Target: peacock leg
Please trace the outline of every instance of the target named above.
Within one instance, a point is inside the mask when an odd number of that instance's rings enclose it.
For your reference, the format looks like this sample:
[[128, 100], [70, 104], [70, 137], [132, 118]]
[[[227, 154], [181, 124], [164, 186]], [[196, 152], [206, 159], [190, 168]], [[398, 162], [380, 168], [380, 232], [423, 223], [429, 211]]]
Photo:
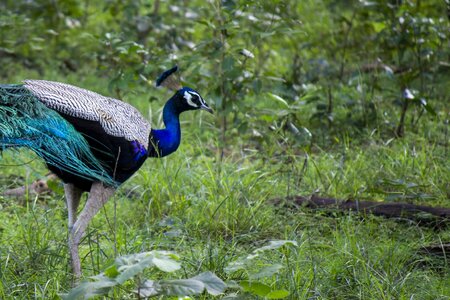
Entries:
[[[78, 262], [74, 262], [74, 258], [72, 248], [72, 231], [77, 218], [76, 215], [78, 207], [80, 203], [81, 196], [83, 192], [79, 189], [73, 184], [64, 184], [65, 195], [67, 208], [68, 212], [68, 229], [69, 235], [68, 244], [71, 257], [72, 271], [79, 274], [81, 273], [81, 269], [74, 267], [79, 265], [79, 258]], [[79, 277], [78, 275], [77, 280], [77, 281]]]
[[71, 257], [73, 273], [74, 273], [75, 281], [78, 281], [81, 277], [81, 266], [78, 247], [88, 225], [90, 221], [97, 213], [114, 193], [115, 189], [107, 186], [100, 182], [94, 182], [91, 187], [89, 195], [85, 205], [74, 224], [69, 234], [69, 248]]
[[81, 189], [79, 189], [72, 184], [64, 184], [64, 188], [67, 208], [68, 212], [68, 226], [69, 232], [71, 231], [76, 221], [76, 214], [80, 201], [82, 193], [83, 193]]

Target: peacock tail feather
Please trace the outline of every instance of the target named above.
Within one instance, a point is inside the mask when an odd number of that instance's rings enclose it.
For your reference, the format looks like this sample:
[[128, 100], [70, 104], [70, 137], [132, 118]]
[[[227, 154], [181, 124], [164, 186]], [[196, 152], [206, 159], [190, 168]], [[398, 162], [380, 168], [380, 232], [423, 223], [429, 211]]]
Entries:
[[0, 149], [27, 147], [48, 163], [62, 170], [87, 179], [101, 181], [112, 186], [118, 185], [92, 153], [86, 140], [75, 128], [60, 115], [46, 106], [30, 91], [20, 84], [0, 85]]

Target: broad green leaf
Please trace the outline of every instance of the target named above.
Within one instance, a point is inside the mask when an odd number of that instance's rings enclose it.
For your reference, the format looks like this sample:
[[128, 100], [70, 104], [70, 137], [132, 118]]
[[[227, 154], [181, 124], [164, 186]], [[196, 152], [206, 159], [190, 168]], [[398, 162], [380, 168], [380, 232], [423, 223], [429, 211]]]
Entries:
[[203, 19], [201, 20], [196, 20], [197, 23], [204, 25], [212, 29], [215, 29], [216, 28], [215, 24], [211, 23], [209, 20]]
[[261, 36], [259, 37], [263, 39], [269, 37], [270, 37], [276, 34], [273, 30], [272, 32], [263, 32], [259, 34]]
[[286, 245], [289, 246], [293, 246], [298, 247], [298, 243], [296, 241], [290, 240], [273, 240], [269, 242], [269, 245], [263, 246], [253, 251], [256, 252], [264, 251], [268, 250], [272, 250], [280, 248]]
[[240, 259], [235, 261], [234, 261], [228, 264], [229, 265], [225, 268], [225, 272], [230, 273], [240, 270], [244, 270], [247, 269], [246, 262], [246, 260]]
[[386, 23], [380, 22], [372, 22], [372, 26], [373, 26], [375, 32], [378, 33], [385, 29], [386, 27]]
[[107, 268], [104, 273], [106, 273], [104, 274], [110, 278], [114, 278], [118, 276], [120, 274], [118, 270], [117, 271], [117, 267], [114, 263], [113, 265]]
[[260, 79], [255, 79], [252, 84], [253, 88], [253, 91], [255, 94], [259, 94], [261, 91], [262, 87], [262, 83]]
[[155, 266], [162, 271], [167, 272], [173, 272], [177, 270], [181, 267], [179, 263], [174, 260], [173, 258], [166, 254], [164, 254], [157, 252], [159, 253], [155, 253], [155, 254], [152, 261]]
[[271, 288], [263, 283], [257, 282], [246, 281], [244, 280], [239, 283], [245, 292], [247, 292], [263, 297], [267, 295], [271, 290]]
[[132, 278], [142, 272], [143, 270], [152, 265], [151, 260], [152, 259], [146, 259], [148, 260], [143, 260], [136, 264], [120, 268], [119, 271], [119, 275], [117, 275], [115, 279], [119, 284], [123, 284], [126, 281]]
[[252, 279], [259, 279], [273, 276], [275, 274], [281, 269], [284, 267], [280, 264], [275, 264], [268, 266], [264, 267], [257, 272], [258, 273], [250, 274], [249, 278]]
[[233, 70], [235, 62], [234, 58], [232, 56], [228, 55], [228, 57], [227, 55], [223, 61], [222, 66], [222, 67], [225, 72]]
[[116, 266], [117, 266], [117, 270], [120, 274], [115, 277], [116, 281], [121, 284], [127, 280], [142, 272], [146, 268], [150, 267], [154, 265], [153, 260], [154, 256], [154, 252], [144, 252], [146, 253], [141, 253], [124, 256], [118, 257], [115, 262]]
[[95, 281], [89, 281], [83, 282], [76, 287], [71, 290], [68, 294], [61, 295], [62, 299], [72, 300], [89, 299], [95, 296], [102, 295], [106, 295], [112, 287], [118, 284], [116, 281], [110, 278], [103, 274], [102, 274], [92, 277]]
[[216, 296], [223, 293], [225, 290], [227, 286], [222, 280], [213, 273], [209, 271], [200, 274], [192, 278], [196, 280], [201, 281], [204, 285], [209, 294]]
[[172, 296], [186, 296], [199, 294], [203, 292], [205, 288], [204, 283], [198, 280], [192, 279], [178, 279], [176, 280], [162, 280], [158, 282], [161, 288], [161, 294]]
[[282, 289], [284, 290], [276, 290], [269, 292], [266, 296], [267, 299], [281, 299], [285, 298], [291, 294], [286, 290]]
[[289, 105], [286, 100], [285, 100], [281, 97], [272, 93], [267, 93], [270, 98], [274, 100], [278, 101], [283, 104], [287, 107], [289, 107]]
[[117, 267], [117, 271], [120, 273], [116, 277], [116, 281], [121, 284], [127, 280], [142, 272], [146, 268], [150, 267], [155, 266], [159, 269], [165, 272], [172, 272], [180, 268], [180, 264], [173, 259], [178, 257], [169, 252], [161, 251], [153, 251], [125, 256], [117, 258], [115, 263]]

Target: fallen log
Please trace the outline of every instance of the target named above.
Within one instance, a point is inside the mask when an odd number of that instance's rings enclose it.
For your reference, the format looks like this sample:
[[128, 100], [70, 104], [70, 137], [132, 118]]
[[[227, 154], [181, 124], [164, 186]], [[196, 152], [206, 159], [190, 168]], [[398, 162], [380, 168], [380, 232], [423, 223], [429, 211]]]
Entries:
[[421, 249], [422, 254], [426, 254], [438, 256], [448, 256], [450, 253], [450, 243], [441, 243], [439, 244], [434, 244], [426, 246], [423, 246]]
[[411, 218], [424, 220], [437, 219], [445, 223], [450, 222], [450, 208], [434, 207], [407, 203], [367, 201], [353, 200], [341, 200], [330, 198], [325, 198], [313, 195], [311, 197], [295, 196], [282, 199], [275, 199], [274, 201], [275, 205], [279, 205], [303, 207], [312, 209], [323, 208], [327, 208], [336, 209], [344, 211], [352, 211], [365, 214], [369, 213], [370, 214], [392, 218]]

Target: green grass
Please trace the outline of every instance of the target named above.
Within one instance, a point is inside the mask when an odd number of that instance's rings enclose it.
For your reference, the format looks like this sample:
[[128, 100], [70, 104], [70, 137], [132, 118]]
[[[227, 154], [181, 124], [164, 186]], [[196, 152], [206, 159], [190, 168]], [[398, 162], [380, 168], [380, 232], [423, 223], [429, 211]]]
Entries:
[[[182, 256], [182, 270], [164, 276], [171, 278], [187, 278], [209, 270], [228, 282], [247, 279], [265, 266], [279, 263], [283, 266], [277, 274], [260, 280], [274, 289], [287, 289], [290, 293], [289, 299], [450, 299], [449, 257], [428, 257], [420, 251], [421, 247], [450, 240], [449, 228], [436, 230], [421, 226], [410, 220], [396, 220], [345, 213], [274, 207], [271, 199], [294, 195], [309, 195], [313, 193], [344, 199], [352, 198], [382, 201], [403, 201], [421, 204], [448, 206], [450, 173], [445, 145], [431, 142], [420, 133], [410, 133], [406, 139], [387, 142], [380, 137], [368, 136], [355, 141], [341, 139], [326, 150], [314, 145], [307, 156], [293, 147], [268, 142], [257, 150], [244, 146], [244, 139], [232, 138], [223, 160], [219, 160], [217, 136], [210, 116], [188, 113], [183, 116], [183, 140], [180, 149], [168, 158], [148, 160], [139, 172], [121, 187], [116, 195], [94, 219], [80, 247], [85, 278], [102, 272], [111, 264], [116, 256], [153, 250], [171, 250]], [[40, 198], [28, 197], [24, 202], [0, 196], [0, 299], [56, 299], [70, 289], [70, 270], [68, 266], [66, 211], [62, 193]], [[26, 152], [18, 153], [4, 153], [0, 190], [30, 182], [46, 173], [45, 167], [37, 160], [25, 166], [10, 166], [15, 163], [31, 161], [33, 156]], [[271, 240], [295, 240], [299, 246], [265, 252], [254, 260], [245, 271], [227, 272], [229, 264], [246, 257], [255, 249], [267, 244]], [[116, 299], [135, 299], [131, 286], [126, 286], [109, 294]], [[162, 274], [149, 271], [144, 274], [147, 278], [159, 278]]]

